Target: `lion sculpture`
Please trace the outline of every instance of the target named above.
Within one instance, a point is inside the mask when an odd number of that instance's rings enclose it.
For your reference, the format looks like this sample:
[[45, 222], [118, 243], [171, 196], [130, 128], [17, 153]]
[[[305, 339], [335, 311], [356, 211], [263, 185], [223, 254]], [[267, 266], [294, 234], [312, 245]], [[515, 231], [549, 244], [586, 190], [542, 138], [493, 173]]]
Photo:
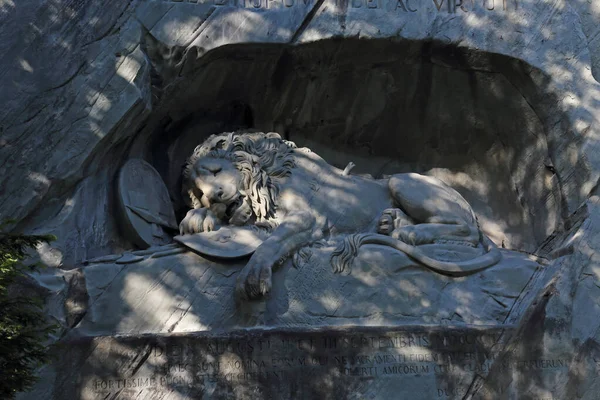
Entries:
[[[213, 135], [195, 149], [185, 167], [183, 184], [184, 194], [191, 209], [179, 225], [181, 235], [214, 230], [223, 225], [255, 225], [270, 230], [269, 236], [256, 250], [238, 277], [236, 293], [244, 298], [256, 298], [266, 295], [271, 289], [272, 268], [279, 262], [304, 247], [321, 240], [346, 235], [332, 257], [332, 266], [336, 273], [349, 267], [363, 244], [377, 244], [395, 248], [437, 273], [459, 276], [476, 272], [496, 264], [502, 258], [499, 250], [480, 230], [474, 213], [467, 201], [456, 191], [435, 178], [413, 173], [398, 174], [386, 179], [375, 179], [349, 174], [350, 165], [343, 172], [306, 148], [297, 148], [294, 143], [284, 140], [276, 133], [250, 133], [236, 132]], [[482, 249], [482, 253], [468, 260], [444, 261], [428, 256], [420, 247], [428, 244], [469, 246]]]

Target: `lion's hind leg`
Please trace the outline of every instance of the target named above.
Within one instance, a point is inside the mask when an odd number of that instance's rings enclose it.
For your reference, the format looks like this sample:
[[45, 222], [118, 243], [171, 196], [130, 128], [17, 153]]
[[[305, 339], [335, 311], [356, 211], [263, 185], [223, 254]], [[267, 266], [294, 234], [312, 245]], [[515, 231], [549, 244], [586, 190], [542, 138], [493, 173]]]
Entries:
[[424, 223], [417, 224], [402, 210], [398, 208], [390, 208], [385, 210], [380, 217], [378, 224], [377, 233], [387, 235], [412, 245], [430, 244], [431, 243], [452, 242], [475, 246], [479, 243], [479, 231], [477, 227], [472, 225], [457, 217], [439, 216], [434, 216], [428, 219]]
[[414, 225], [414, 222], [405, 212], [398, 208], [389, 208], [384, 210], [378, 221], [377, 233], [387, 235], [391, 235], [393, 231], [405, 226]]
[[478, 227], [468, 223], [459, 218], [439, 216], [435, 216], [420, 224], [400, 227], [395, 230], [389, 235], [408, 244], [417, 245], [436, 243], [457, 243], [473, 246], [477, 246], [480, 240], [480, 236]]

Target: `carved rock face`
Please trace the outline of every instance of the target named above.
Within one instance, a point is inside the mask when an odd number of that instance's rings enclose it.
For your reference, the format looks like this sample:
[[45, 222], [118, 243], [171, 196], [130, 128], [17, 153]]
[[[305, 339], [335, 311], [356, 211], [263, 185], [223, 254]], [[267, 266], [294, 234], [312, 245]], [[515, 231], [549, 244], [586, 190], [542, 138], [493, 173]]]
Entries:
[[[139, 1], [71, 2], [63, 7], [47, 1], [30, 0], [24, 7], [17, 0], [0, 5], [0, 167], [0, 221], [14, 217], [16, 231], [56, 234], [60, 240], [38, 250], [42, 260], [55, 267], [80, 269], [86, 280], [68, 280], [90, 295], [90, 312], [78, 314], [83, 323], [72, 332], [78, 335], [159, 333], [278, 323], [288, 326], [379, 324], [483, 325], [520, 326], [507, 346], [494, 342], [494, 355], [483, 365], [478, 358], [455, 366], [460, 370], [437, 387], [435, 375], [399, 367], [401, 381], [375, 374], [371, 366], [360, 369], [333, 365], [314, 388], [376, 399], [378, 387], [389, 384], [386, 398], [463, 398], [483, 384], [462, 373], [476, 370], [489, 387], [474, 398], [493, 399], [511, 398], [596, 399], [600, 356], [598, 267], [600, 207], [596, 194], [600, 170], [599, 133], [600, 9], [596, 2], [579, 0], [393, 1]], [[198, 142], [216, 132], [248, 127], [279, 132], [341, 167], [352, 161], [377, 178], [408, 170], [435, 175], [460, 191], [477, 212], [482, 229], [501, 246], [554, 257], [544, 269], [517, 257], [502, 267], [463, 280], [425, 279], [417, 264], [391, 272], [380, 268], [396, 255], [372, 252], [350, 276], [328, 275], [329, 265], [320, 265], [322, 274], [305, 267], [273, 277], [281, 283], [265, 308], [241, 315], [230, 292], [241, 264], [215, 263], [168, 247], [128, 257], [110, 255], [135, 248], [120, 230], [115, 215], [115, 175], [129, 158], [149, 159], [165, 181], [179, 221], [183, 216], [179, 180], [184, 159]], [[150, 360], [142, 367], [76, 383], [77, 359], [66, 362], [62, 378], [52, 375], [28, 398], [103, 398], [133, 381], [113, 379], [139, 373], [143, 382], [152, 382], [154, 362], [143, 343], [133, 350], [120, 347], [133, 360]], [[56, 279], [38, 279], [56, 295], [51, 314], [61, 319], [62, 269], [52, 269]], [[242, 351], [238, 378], [251, 381], [265, 370], [251, 370], [253, 361], [271, 358]], [[172, 399], [186, 397], [186, 378], [171, 373], [159, 378], [179, 382], [168, 389]], [[401, 340], [403, 360], [431, 352], [425, 347], [411, 348], [409, 340]], [[229, 220], [243, 225], [250, 206], [244, 201]], [[288, 387], [310, 389], [313, 369], [298, 366], [307, 383]], [[141, 24], [158, 40], [154, 50], [147, 48]], [[311, 263], [327, 256], [328, 248], [305, 255]], [[101, 370], [109, 358], [91, 359], [93, 369]], [[221, 381], [230, 396], [241, 384]], [[328, 380], [341, 372], [348, 372], [347, 381]], [[463, 346], [451, 356], [474, 354]], [[211, 395], [194, 385], [194, 397]], [[70, 381], [73, 392], [53, 383]], [[228, 212], [219, 201], [214, 201], [216, 212]], [[105, 257], [83, 267], [83, 259]], [[361, 380], [356, 387], [348, 382], [354, 374]], [[275, 361], [267, 373], [281, 371]], [[205, 360], [193, 359], [191, 365], [201, 366]], [[436, 374], [447, 366], [434, 364]], [[371, 348], [369, 357], [383, 352]], [[251, 385], [243, 393], [257, 393]]]

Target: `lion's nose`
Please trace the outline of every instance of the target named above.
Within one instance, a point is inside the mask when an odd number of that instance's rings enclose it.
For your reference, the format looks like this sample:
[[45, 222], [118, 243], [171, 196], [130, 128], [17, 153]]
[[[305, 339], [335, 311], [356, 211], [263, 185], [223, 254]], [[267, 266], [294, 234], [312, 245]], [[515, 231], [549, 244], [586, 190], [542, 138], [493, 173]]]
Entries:
[[209, 194], [209, 200], [212, 202], [219, 201], [223, 198], [224, 194], [222, 188], [217, 188]]

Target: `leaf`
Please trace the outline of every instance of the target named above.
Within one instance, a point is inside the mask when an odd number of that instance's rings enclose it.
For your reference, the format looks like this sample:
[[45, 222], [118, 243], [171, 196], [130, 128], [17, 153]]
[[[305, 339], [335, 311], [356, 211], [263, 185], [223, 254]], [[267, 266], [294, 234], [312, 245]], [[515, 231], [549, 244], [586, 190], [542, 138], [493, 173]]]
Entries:
[[[0, 370], [2, 374], [0, 381], [0, 399], [13, 399], [16, 393], [30, 388], [36, 382], [35, 369], [49, 360], [47, 349], [44, 344], [56, 330], [57, 326], [48, 323], [42, 311], [43, 305], [43, 299], [39, 297], [16, 295], [9, 297], [8, 288], [15, 283], [16, 279], [24, 275], [26, 268], [20, 263], [26, 256], [27, 249], [32, 248], [43, 242], [48, 242], [57, 239], [52, 235], [26, 235], [12, 234], [0, 232]], [[4, 221], [0, 227], [6, 226], [11, 221]], [[33, 268], [42, 266], [35, 264]]]

